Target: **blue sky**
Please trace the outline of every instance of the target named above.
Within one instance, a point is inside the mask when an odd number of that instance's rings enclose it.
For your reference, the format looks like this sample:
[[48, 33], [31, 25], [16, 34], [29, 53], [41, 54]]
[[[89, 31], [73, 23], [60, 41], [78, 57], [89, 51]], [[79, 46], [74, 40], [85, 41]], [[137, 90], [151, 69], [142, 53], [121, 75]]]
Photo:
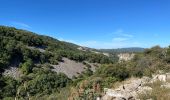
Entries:
[[41, 34], [51, 36], [57, 39], [64, 41], [72, 42], [80, 45], [95, 48], [110, 48], [133, 47], [151, 47], [155, 45], [159, 45], [163, 47], [170, 45], [170, 0], [1, 0], [0, 13], [0, 25], [14, 26], [15, 27], [32, 31]]

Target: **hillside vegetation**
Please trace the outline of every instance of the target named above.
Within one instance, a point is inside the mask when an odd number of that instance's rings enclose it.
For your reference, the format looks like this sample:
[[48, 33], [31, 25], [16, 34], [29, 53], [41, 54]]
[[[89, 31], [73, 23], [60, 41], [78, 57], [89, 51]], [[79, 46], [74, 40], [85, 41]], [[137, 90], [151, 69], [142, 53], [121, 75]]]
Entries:
[[[35, 33], [24, 30], [17, 29], [12, 27], [0, 26], [0, 81], [0, 99], [7, 98], [11, 98], [11, 99], [15, 97], [19, 99], [26, 99], [31, 97], [35, 97], [45, 95], [49, 95], [53, 93], [59, 93], [59, 89], [69, 86], [72, 82], [72, 80], [62, 73], [57, 73], [52, 71], [53, 67], [50, 65], [56, 65], [60, 62], [63, 62], [62, 58], [64, 57], [77, 62], [82, 62], [87, 61], [91, 63], [101, 63], [99, 64], [113, 63], [114, 61], [110, 58], [101, 54], [96, 54], [92, 52], [86, 52], [76, 49], [80, 46], [70, 43], [64, 42], [62, 42], [58, 40], [47, 36], [43, 36], [35, 34]], [[5, 70], [11, 68], [9, 67], [14, 67], [19, 68], [19, 69], [22, 73], [21, 78], [20, 76], [18, 80], [2, 75], [2, 74]], [[87, 73], [88, 72], [92, 73], [90, 69], [87, 69]]]
[[[80, 100], [84, 98], [85, 98], [88, 100], [94, 100], [98, 97], [102, 97], [104, 94], [104, 88], [117, 88], [120, 84], [123, 85], [123, 81], [128, 79], [132, 77], [140, 78], [144, 77], [142, 76], [153, 77], [151, 76], [155, 74], [159, 74], [168, 73], [170, 70], [170, 61], [169, 63], [170, 55], [170, 47], [166, 48], [162, 48], [158, 46], [156, 46], [149, 49], [146, 49], [144, 52], [140, 53], [136, 53], [133, 59], [129, 61], [125, 61], [112, 64], [105, 64], [101, 66], [100, 67], [94, 74], [88, 77], [87, 77], [83, 80], [72, 90], [72, 96], [71, 94], [70, 98], [79, 98]], [[153, 99], [154, 100], [160, 100], [157, 98], [161, 98], [156, 94], [151, 94], [155, 96]], [[167, 95], [169, 94], [164, 94], [167, 93], [169, 92], [165, 92], [160, 95]], [[164, 100], [169, 100], [168, 98], [166, 99], [161, 99]], [[113, 100], [111, 99], [103, 99], [106, 100]], [[141, 97], [139, 98], [143, 98], [145, 97]], [[166, 89], [170, 90], [169, 88]], [[149, 97], [146, 98], [150, 99]], [[150, 87], [155, 87], [153, 86], [152, 86]], [[132, 100], [134, 100], [133, 97]]]
[[[142, 52], [136, 52], [132, 60], [118, 62], [117, 57], [113, 56], [109, 57], [102, 54], [89, 51], [83, 51], [78, 49], [80, 46], [71, 43], [63, 42], [53, 38], [47, 36], [43, 36], [24, 30], [22, 30], [11, 27], [0, 26], [0, 99], [5, 100], [14, 100], [14, 98], [18, 100], [25, 100], [29, 99], [34, 100], [67, 100], [69, 97], [69, 100], [94, 100], [98, 97], [101, 97], [103, 94], [103, 88], [113, 88], [116, 86], [115, 84], [119, 83], [131, 77], [139, 77], [147, 76], [151, 77], [151, 75], [160, 71], [165, 72], [170, 72], [170, 47], [166, 48], [162, 48], [158, 46], [153, 47], [149, 49], [146, 49]], [[63, 73], [59, 73], [58, 71], [52, 71], [55, 70], [53, 66], [64, 65], [65, 60], [69, 60], [70, 63], [76, 62], [80, 65], [84, 64], [84, 66], [87, 66], [82, 73], [77, 73], [77, 76], [69, 77]], [[3, 74], [6, 70], [13, 67], [18, 68], [22, 75], [17, 79], [7, 76]], [[92, 68], [91, 64], [95, 64], [96, 70], [94, 71], [91, 70]], [[70, 65], [73, 69], [75, 67]], [[67, 70], [69, 67], [67, 64]]]

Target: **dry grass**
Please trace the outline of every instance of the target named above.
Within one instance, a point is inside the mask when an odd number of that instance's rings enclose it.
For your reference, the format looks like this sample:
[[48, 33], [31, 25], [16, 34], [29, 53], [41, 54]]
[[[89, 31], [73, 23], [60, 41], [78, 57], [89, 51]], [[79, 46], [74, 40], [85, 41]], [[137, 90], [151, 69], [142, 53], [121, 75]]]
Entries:
[[156, 82], [147, 84], [145, 85], [148, 86], [152, 88], [152, 91], [150, 92], [146, 92], [148, 91], [144, 92], [146, 93], [138, 94], [138, 98], [141, 100], [145, 100], [149, 99], [156, 100], [170, 100], [170, 89], [163, 87], [160, 86], [163, 84], [163, 83], [159, 81]]

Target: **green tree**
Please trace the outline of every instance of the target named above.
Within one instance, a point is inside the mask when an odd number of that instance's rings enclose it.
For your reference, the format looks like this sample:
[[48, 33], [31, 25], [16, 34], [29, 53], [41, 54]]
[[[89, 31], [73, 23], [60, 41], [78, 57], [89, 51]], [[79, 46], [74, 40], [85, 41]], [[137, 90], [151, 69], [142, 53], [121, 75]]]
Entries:
[[22, 72], [25, 74], [30, 74], [28, 73], [32, 72], [32, 69], [34, 65], [31, 59], [29, 59], [21, 65]]

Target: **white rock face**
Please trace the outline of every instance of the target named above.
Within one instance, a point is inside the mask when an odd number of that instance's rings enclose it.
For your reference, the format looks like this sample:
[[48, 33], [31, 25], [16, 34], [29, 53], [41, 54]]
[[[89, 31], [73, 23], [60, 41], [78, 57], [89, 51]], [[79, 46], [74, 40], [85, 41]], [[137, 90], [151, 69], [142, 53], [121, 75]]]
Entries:
[[168, 81], [167, 80], [167, 75], [165, 74], [157, 74], [159, 75], [155, 75], [151, 76], [154, 78], [151, 80], [151, 84], [152, 83], [159, 80], [159, 81], [164, 82]]
[[5, 76], [9, 76], [14, 78], [17, 79], [22, 76], [21, 71], [20, 73], [19, 68], [15, 67], [10, 67], [8, 70], [7, 68], [3, 74]]
[[104, 53], [102, 54], [109, 57], [109, 53]]
[[131, 53], [133, 54], [127, 53], [120, 53], [119, 55], [118, 53], [119, 61], [127, 61], [133, 59], [133, 58], [135, 54]]

